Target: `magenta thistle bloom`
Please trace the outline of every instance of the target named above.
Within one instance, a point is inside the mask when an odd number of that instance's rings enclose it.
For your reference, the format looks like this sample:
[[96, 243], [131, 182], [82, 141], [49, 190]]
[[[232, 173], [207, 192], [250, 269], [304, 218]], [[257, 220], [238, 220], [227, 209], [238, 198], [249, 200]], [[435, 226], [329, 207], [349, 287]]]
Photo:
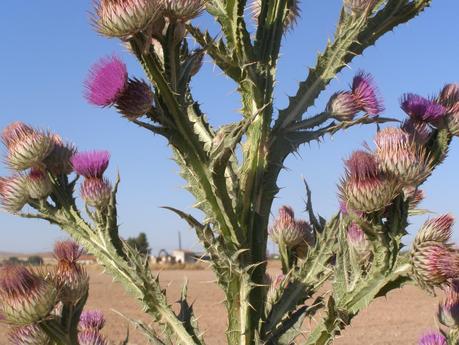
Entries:
[[353, 79], [352, 88], [352, 93], [354, 97], [356, 102], [361, 110], [364, 111], [370, 115], [377, 115], [383, 111], [384, 107], [382, 101], [378, 95], [379, 91], [374, 83], [372, 76], [363, 72], [359, 72]]
[[98, 208], [103, 208], [108, 205], [111, 195], [112, 189], [110, 184], [107, 180], [100, 178], [86, 178], [81, 187], [81, 195], [84, 201], [90, 206]]
[[5, 266], [0, 271], [0, 312], [5, 318], [6, 322], [15, 325], [26, 325], [40, 321], [49, 316], [49, 315], [54, 308], [57, 302], [57, 291], [54, 285], [39, 275], [22, 266]]
[[447, 109], [442, 105], [418, 95], [410, 93], [406, 93], [408, 94], [403, 95], [401, 101], [401, 107], [404, 112], [408, 114], [411, 118], [419, 121], [430, 122], [434, 122], [439, 120], [443, 118], [447, 113]]
[[107, 345], [109, 344], [106, 338], [102, 335], [96, 330], [87, 329], [89, 330], [84, 330], [78, 333], [78, 341], [80, 345]]
[[327, 105], [326, 111], [333, 117], [341, 121], [351, 121], [359, 111], [359, 106], [355, 100], [354, 96], [349, 92], [337, 92], [331, 97]]
[[97, 331], [102, 329], [103, 328], [105, 324], [105, 320], [104, 316], [102, 312], [98, 310], [94, 310], [90, 311], [83, 311], [80, 317], [79, 326], [81, 330], [93, 330]]
[[107, 168], [109, 163], [110, 155], [109, 151], [90, 151], [88, 152], [84, 152], [78, 153], [71, 157], [71, 162], [74, 170], [78, 175], [82, 175], [86, 178], [102, 178], [103, 174]]
[[447, 340], [444, 335], [439, 332], [435, 331], [434, 331], [427, 333], [421, 337], [418, 344], [421, 345], [447, 345]]
[[128, 75], [126, 65], [116, 56], [103, 58], [91, 67], [88, 78], [85, 83], [86, 91], [85, 96], [89, 103], [104, 107], [113, 105], [124, 91], [127, 85], [128, 79]]
[[35, 324], [25, 326], [12, 328], [9, 334], [9, 339], [12, 345], [52, 345], [53, 343], [51, 339], [48, 336], [39, 326]]
[[6, 211], [14, 213], [19, 211], [26, 205], [29, 200], [29, 193], [27, 189], [26, 181], [24, 177], [17, 174], [16, 176], [5, 178], [0, 177], [0, 204]]

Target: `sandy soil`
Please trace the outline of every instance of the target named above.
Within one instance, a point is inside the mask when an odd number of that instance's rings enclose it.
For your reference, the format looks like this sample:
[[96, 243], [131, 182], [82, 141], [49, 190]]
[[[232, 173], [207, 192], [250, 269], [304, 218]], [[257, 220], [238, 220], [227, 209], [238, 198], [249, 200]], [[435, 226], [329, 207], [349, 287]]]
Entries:
[[[374, 302], [370, 307], [355, 318], [351, 326], [335, 341], [335, 345], [353, 345], [357, 344], [376, 345], [416, 344], [419, 337], [425, 330], [435, 326], [435, 314], [437, 306], [437, 300], [416, 288], [410, 286], [393, 292], [387, 298], [382, 298]], [[224, 306], [222, 304], [223, 294], [213, 282], [214, 276], [210, 270], [202, 270], [174, 271], [170, 270], [161, 272], [160, 278], [163, 286], [167, 286], [169, 300], [172, 304], [178, 299], [184, 279], [189, 278], [189, 296], [191, 301], [195, 301], [194, 307], [201, 329], [205, 331], [206, 343], [210, 345], [226, 344], [224, 334], [226, 323]], [[90, 309], [100, 309], [105, 313], [107, 320], [107, 325], [104, 330], [106, 335], [114, 341], [119, 341], [126, 335], [127, 322], [112, 310], [116, 310], [132, 318], [147, 320], [139, 310], [136, 302], [124, 292], [123, 288], [118, 283], [113, 283], [110, 277], [94, 267], [89, 269], [91, 279], [90, 296], [87, 306]], [[147, 343], [141, 334], [130, 327], [130, 344], [143, 344]], [[0, 345], [8, 344], [5, 326], [0, 325]]]

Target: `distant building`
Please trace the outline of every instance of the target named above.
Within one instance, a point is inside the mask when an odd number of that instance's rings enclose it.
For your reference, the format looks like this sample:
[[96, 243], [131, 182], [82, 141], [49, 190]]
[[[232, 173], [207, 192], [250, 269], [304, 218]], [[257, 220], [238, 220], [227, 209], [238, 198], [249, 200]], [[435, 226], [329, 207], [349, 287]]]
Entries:
[[174, 257], [176, 263], [194, 263], [198, 260], [198, 255], [194, 252], [186, 250], [174, 250], [172, 253], [172, 257]]

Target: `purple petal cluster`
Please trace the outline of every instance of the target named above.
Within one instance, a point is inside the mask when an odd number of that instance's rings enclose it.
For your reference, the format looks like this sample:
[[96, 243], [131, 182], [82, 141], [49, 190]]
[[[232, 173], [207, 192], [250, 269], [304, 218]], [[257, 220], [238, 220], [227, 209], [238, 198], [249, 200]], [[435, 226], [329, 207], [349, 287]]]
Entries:
[[379, 92], [374, 82], [373, 78], [369, 73], [360, 72], [353, 78], [352, 88], [352, 92], [355, 100], [361, 109], [370, 115], [376, 115], [382, 112], [384, 108], [381, 98], [379, 96]]
[[447, 341], [446, 339], [440, 332], [436, 331], [432, 331], [428, 333], [427, 333], [423, 336], [420, 339], [418, 344], [421, 345], [447, 345]]
[[90, 311], [85, 311], [81, 314], [80, 318], [79, 327], [83, 330], [100, 330], [104, 327], [105, 323], [105, 319], [103, 314], [101, 311], [97, 310], [92, 310]]
[[401, 101], [401, 107], [404, 112], [408, 114], [411, 118], [419, 121], [428, 122], [434, 122], [439, 120], [443, 118], [447, 113], [447, 109], [443, 105], [439, 104], [434, 101], [412, 93], [408, 93], [403, 95]]
[[77, 153], [71, 158], [71, 162], [74, 170], [77, 174], [84, 176], [86, 178], [102, 178], [103, 174], [107, 168], [109, 163], [110, 155], [109, 151], [91, 151], [89, 152], [85, 152]]
[[65, 241], [59, 241], [55, 243], [54, 250], [54, 254], [58, 261], [65, 261], [73, 264], [77, 262], [83, 252], [83, 248], [81, 247], [75, 242], [71, 240]]
[[84, 330], [84, 331], [78, 333], [78, 340], [80, 345], [107, 345], [109, 344], [106, 338], [97, 331], [95, 330]]
[[92, 67], [85, 83], [86, 88], [85, 97], [89, 103], [103, 107], [113, 105], [123, 92], [127, 86], [128, 76], [126, 65], [116, 56], [109, 57], [103, 58]]

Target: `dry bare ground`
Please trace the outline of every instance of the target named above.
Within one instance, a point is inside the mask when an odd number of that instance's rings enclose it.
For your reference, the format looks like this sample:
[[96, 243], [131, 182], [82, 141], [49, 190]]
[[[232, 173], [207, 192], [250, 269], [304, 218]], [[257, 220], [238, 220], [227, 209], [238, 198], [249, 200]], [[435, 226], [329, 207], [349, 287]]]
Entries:
[[[355, 318], [352, 324], [334, 344], [339, 345], [399, 345], [416, 344], [419, 337], [425, 330], [435, 326], [435, 314], [437, 306], [437, 300], [414, 287], [410, 286], [390, 293], [388, 297], [377, 300], [365, 311]], [[199, 317], [200, 328], [205, 331], [206, 343], [210, 345], [225, 344], [225, 311], [222, 303], [223, 295], [213, 281], [214, 277], [213, 272], [207, 270], [169, 270], [161, 272], [160, 277], [163, 286], [167, 286], [168, 296], [171, 303], [177, 301], [185, 278], [189, 279], [189, 297], [194, 303], [195, 312]], [[120, 284], [112, 282], [111, 278], [96, 267], [88, 267], [91, 279], [90, 294], [87, 309], [101, 309], [105, 314], [108, 322], [104, 330], [106, 335], [114, 341], [120, 341], [126, 335], [127, 322], [112, 311], [116, 310], [132, 318], [147, 320], [139, 309], [136, 302], [126, 294]], [[147, 344], [142, 335], [130, 327], [130, 344]], [[5, 325], [0, 325], [0, 345], [8, 344]], [[270, 271], [273, 275], [277, 274], [277, 267], [271, 267]]]

